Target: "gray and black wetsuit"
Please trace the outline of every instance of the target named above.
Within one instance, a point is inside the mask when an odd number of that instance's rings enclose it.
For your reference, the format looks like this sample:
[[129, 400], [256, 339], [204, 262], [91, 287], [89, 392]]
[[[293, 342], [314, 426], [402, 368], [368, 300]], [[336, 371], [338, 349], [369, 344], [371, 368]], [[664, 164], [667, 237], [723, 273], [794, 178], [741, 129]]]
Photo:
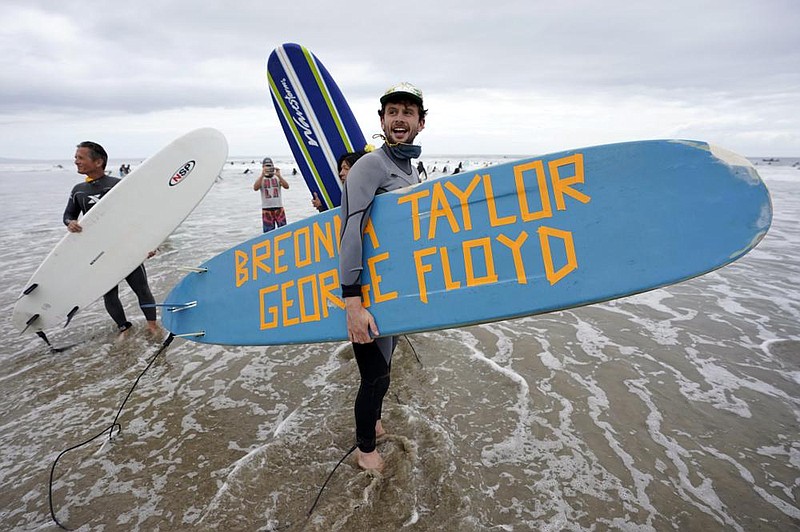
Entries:
[[[343, 191], [341, 210], [343, 221], [340, 250], [340, 277], [343, 297], [361, 296], [363, 261], [363, 231], [369, 218], [374, 197], [379, 194], [419, 183], [419, 173], [410, 160], [400, 157], [385, 144], [381, 148], [363, 156], [352, 167], [347, 177]], [[372, 452], [375, 448], [375, 424], [381, 417], [382, 402], [390, 383], [391, 358], [397, 343], [397, 336], [376, 338], [374, 342], [363, 344], [352, 343], [361, 378], [361, 383], [355, 404], [356, 434], [359, 449], [363, 452]]]
[[120, 179], [106, 175], [98, 179], [93, 180], [89, 182], [81, 182], [74, 186], [70, 195], [63, 217], [64, 224], [68, 225], [69, 221], [78, 219], [79, 214], [85, 214], [89, 210], [109, 191], [120, 181]]
[[[107, 175], [98, 179], [77, 184], [72, 190], [63, 217], [64, 224], [68, 225], [70, 220], [77, 220], [80, 214], [85, 214], [110, 190], [121, 180]], [[149, 287], [145, 268], [143, 263], [126, 277], [126, 281], [137, 296], [141, 308], [148, 321], [155, 321], [157, 316], [154, 298]], [[128, 321], [118, 295], [118, 285], [103, 295], [106, 309], [121, 331], [128, 329], [132, 325]]]

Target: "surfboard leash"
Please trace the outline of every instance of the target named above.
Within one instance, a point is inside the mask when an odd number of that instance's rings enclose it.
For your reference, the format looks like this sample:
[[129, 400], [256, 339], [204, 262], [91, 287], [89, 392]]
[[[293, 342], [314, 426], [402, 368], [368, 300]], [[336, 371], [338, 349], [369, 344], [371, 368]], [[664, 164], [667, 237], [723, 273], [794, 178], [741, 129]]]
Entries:
[[283, 530], [298, 529], [304, 525], [309, 520], [319, 501], [328, 483], [331, 479], [335, 472], [348, 456], [354, 452], [358, 444], [354, 444], [344, 455], [333, 468], [320, 488], [318, 493], [313, 503], [307, 512], [305, 518], [301, 521], [292, 523], [290, 522], [272, 529], [271, 530], [281, 531]]
[[[345, 459], [357, 449], [357, 444], [354, 444], [344, 455], [333, 468], [322, 485], [312, 505], [307, 513], [306, 520], [309, 518], [315, 509], [320, 499], [325, 488], [339, 466], [343, 463]], [[421, 360], [408, 335], [403, 335], [411, 348], [415, 356], [417, 361], [421, 367], [425, 367]]]
[[319, 501], [325, 488], [335, 472], [348, 456], [354, 452], [357, 448], [357, 444], [354, 444], [344, 455], [334, 467], [331, 471], [321, 487], [314, 502], [310, 508], [307, 513], [307, 518], [311, 516]]
[[[176, 336], [170, 333], [159, 349], [136, 379], [119, 408], [111, 425], [90, 438], [61, 452], [55, 459], [51, 468], [48, 489], [48, 498], [50, 513], [53, 520], [62, 530], [73, 531], [57, 519], [53, 503], [53, 484], [56, 466], [58, 462], [66, 453], [87, 445], [108, 432], [110, 442], [114, 434], [114, 429], [118, 428], [117, 433], [121, 432], [121, 426], [118, 422], [122, 410], [138, 384], [140, 380], [153, 364], [158, 357], [171, 343]], [[316, 508], [326, 487], [338, 468], [357, 448], [357, 444], [354, 444], [342, 457], [332, 469], [321, 486], [317, 495], [306, 515], [306, 520], [310, 517]], [[421, 366], [423, 364], [408, 337], [404, 335]]]
[[419, 356], [408, 335], [403, 335], [403, 336], [411, 348], [415, 356], [418, 363], [419, 363], [420, 367], [424, 367], [424, 365], [421, 360]]
[[175, 337], [171, 332], [156, 353], [152, 357], [145, 368], [138, 376], [121, 404], [111, 425], [92, 437], [83, 442], [73, 446], [61, 452], [54, 461], [50, 471], [48, 491], [49, 507], [51, 516], [53, 520], [61, 529], [70, 531], [75, 529], [69, 528], [60, 522], [56, 516], [53, 504], [53, 485], [56, 465], [61, 458], [68, 452], [84, 446], [90, 443], [108, 432], [110, 442], [114, 434], [114, 429], [117, 428], [117, 435], [121, 432], [122, 427], [118, 420], [124, 407], [140, 380], [153, 364], [160, 355], [172, 342]]
[[[311, 516], [319, 501], [325, 488], [337, 469], [344, 461], [351, 454], [357, 449], [357, 444], [354, 444], [344, 455], [333, 468], [322, 485], [313, 503], [307, 513], [306, 520]], [[411, 348], [417, 360], [421, 367], [424, 367], [408, 335], [403, 335]]]

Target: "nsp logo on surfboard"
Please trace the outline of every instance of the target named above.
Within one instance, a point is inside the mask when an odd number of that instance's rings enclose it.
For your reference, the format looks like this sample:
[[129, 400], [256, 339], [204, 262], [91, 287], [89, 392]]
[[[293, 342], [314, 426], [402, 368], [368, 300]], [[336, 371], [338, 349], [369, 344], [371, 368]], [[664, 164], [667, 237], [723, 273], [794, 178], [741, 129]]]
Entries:
[[310, 146], [319, 147], [319, 143], [314, 138], [314, 133], [304, 114], [300, 103], [297, 98], [293, 93], [285, 77], [281, 81], [281, 85], [285, 91], [284, 98], [287, 102], [287, 104], [294, 112], [293, 120], [302, 130], [307, 142]]
[[195, 160], [190, 160], [184, 164], [175, 172], [173, 174], [169, 181], [169, 186], [174, 186], [178, 184], [189, 175], [195, 166]]

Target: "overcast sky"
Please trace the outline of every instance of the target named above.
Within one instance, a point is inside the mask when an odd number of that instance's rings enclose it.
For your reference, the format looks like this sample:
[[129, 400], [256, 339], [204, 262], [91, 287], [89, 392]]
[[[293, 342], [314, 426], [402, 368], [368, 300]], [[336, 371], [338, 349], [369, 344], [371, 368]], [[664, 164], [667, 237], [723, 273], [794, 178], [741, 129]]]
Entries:
[[269, 97], [265, 73], [266, 56], [282, 42], [297, 42], [309, 48], [325, 64], [349, 101], [367, 138], [379, 130], [377, 97], [390, 85], [406, 79], [423, 90], [429, 114], [425, 131], [418, 138], [425, 154], [535, 154], [604, 143], [652, 138], [686, 138], [709, 141], [748, 156], [800, 156], [800, 0], [636, 0], [571, 1], [567, 0], [429, 0], [422, 2], [174, 0], [94, 1], [3, 0], [0, 4], [0, 158], [71, 158], [77, 141], [94, 140], [104, 145], [112, 158], [149, 156], [179, 135], [201, 126], [217, 127], [228, 137], [231, 155], [286, 155], [290, 152]]

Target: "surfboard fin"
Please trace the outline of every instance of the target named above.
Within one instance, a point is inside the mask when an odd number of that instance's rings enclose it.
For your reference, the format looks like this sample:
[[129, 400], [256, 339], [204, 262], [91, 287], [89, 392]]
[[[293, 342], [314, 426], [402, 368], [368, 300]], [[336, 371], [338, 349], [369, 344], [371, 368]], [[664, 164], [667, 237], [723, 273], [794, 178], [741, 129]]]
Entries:
[[43, 331], [36, 331], [37, 336], [39, 336], [48, 346], [52, 348], [52, 346], [46, 335]]
[[64, 326], [66, 328], [69, 324], [74, 316], [78, 312], [79, 308], [80, 307], [76, 306], [67, 314], [67, 320]]
[[61, 347], [57, 348], [52, 346], [46, 335], [43, 331], [37, 331], [36, 334], [47, 344], [50, 349], [52, 353], [60, 353], [72, 348], [79, 344], [75, 343]]
[[172, 336], [177, 337], [201, 337], [205, 336], [205, 331], [204, 330], [190, 333], [175, 334]]
[[[75, 345], [66, 346], [61, 348], [57, 348], [53, 347], [43, 330], [38, 330], [35, 334], [39, 337], [45, 342], [52, 352], [56, 353], [64, 351]], [[23, 333], [39, 318], [39, 314], [34, 314], [26, 323], [26, 327]]]
[[209, 270], [207, 269], [209, 268], [203, 267], [179, 266], [175, 268], [180, 271], [192, 272], [197, 273], [205, 273]]
[[38, 287], [38, 283], [34, 283], [31, 285], [23, 291], [23, 296], [26, 295], [28, 295], [34, 290]]
[[38, 286], [38, 283], [33, 283], [33, 284], [26, 288], [23, 292], [17, 299], [17, 301], [18, 301], [35, 290]]
[[170, 312], [177, 312], [197, 307], [197, 301], [192, 301], [187, 303], [181, 304], [167, 304], [161, 305], [167, 307], [166, 309]]
[[26, 322], [26, 326], [20, 334], [24, 334], [31, 325], [38, 319], [40, 315], [38, 314], [33, 314]]

